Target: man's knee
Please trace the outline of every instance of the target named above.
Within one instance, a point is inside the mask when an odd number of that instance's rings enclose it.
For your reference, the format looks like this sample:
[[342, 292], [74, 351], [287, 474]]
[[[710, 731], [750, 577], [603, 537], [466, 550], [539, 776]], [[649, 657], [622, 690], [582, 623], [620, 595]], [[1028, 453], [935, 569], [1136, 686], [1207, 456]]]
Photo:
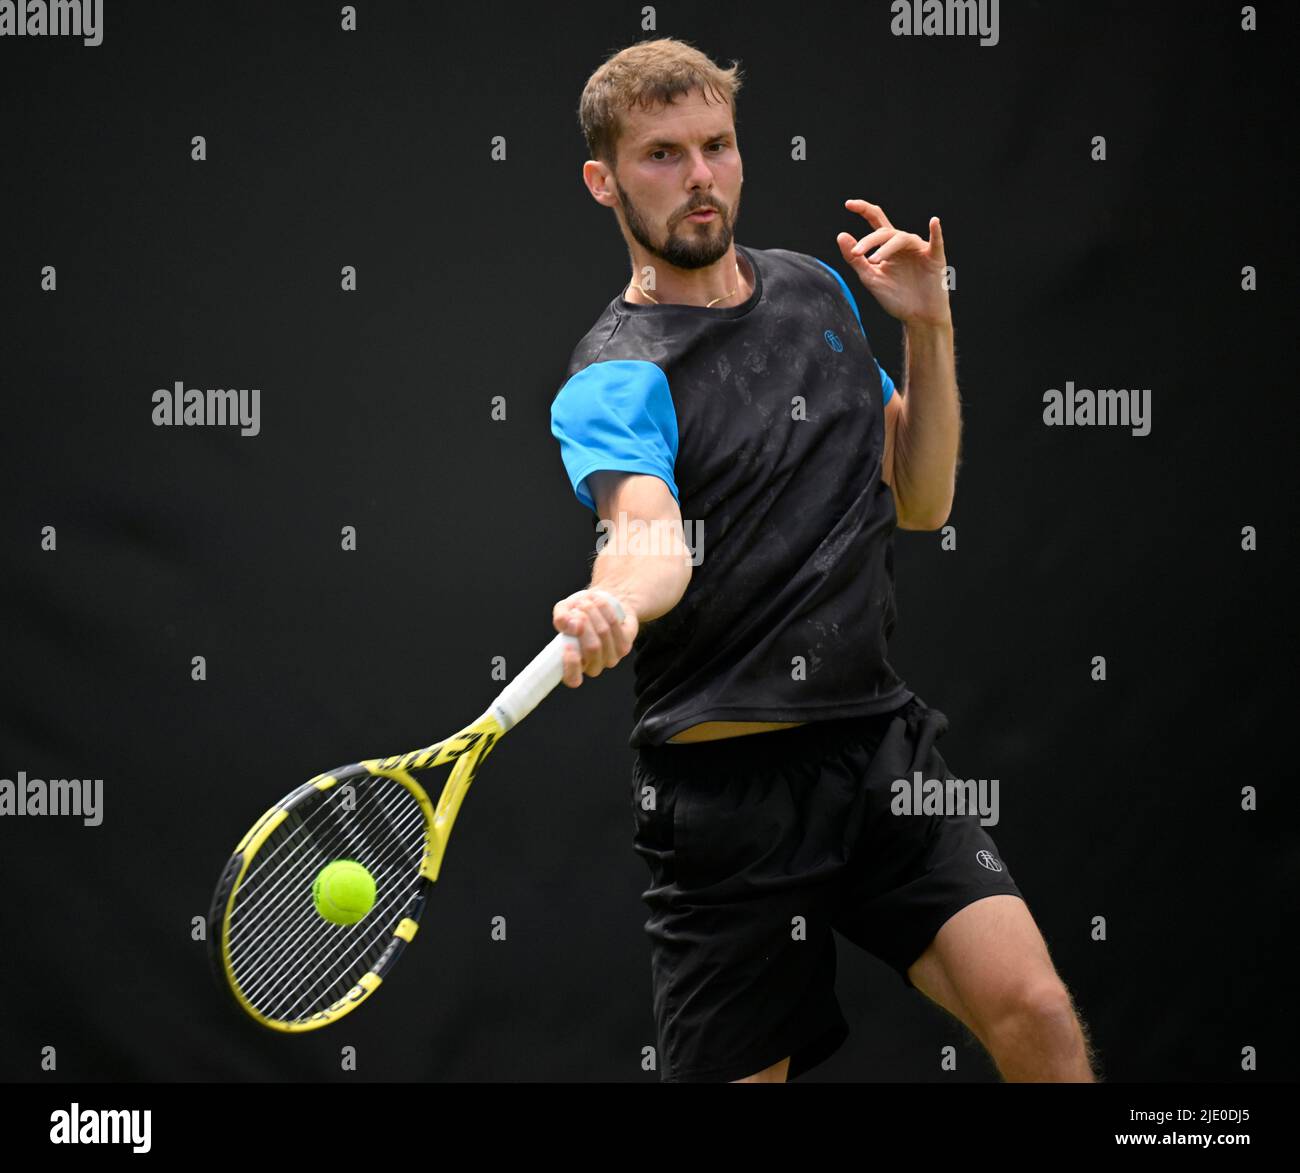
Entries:
[[1032, 1039], [1041, 1045], [1060, 1044], [1074, 1045], [1080, 1035], [1080, 1027], [1073, 1002], [1067, 989], [1058, 977], [1046, 978], [1041, 977], [1016, 984], [993, 1006], [986, 1009], [984, 1028], [992, 1039]]

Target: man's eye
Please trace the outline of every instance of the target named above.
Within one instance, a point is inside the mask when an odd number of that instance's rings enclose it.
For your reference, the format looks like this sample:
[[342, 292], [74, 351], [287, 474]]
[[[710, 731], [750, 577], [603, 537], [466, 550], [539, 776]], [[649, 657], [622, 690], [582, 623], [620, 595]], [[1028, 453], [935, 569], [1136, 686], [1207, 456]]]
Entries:
[[[653, 160], [657, 160], [658, 158], [667, 154], [667, 149], [660, 148], [652, 152], [649, 157]], [[724, 151], [728, 145], [725, 140], [720, 140], [708, 145]]]

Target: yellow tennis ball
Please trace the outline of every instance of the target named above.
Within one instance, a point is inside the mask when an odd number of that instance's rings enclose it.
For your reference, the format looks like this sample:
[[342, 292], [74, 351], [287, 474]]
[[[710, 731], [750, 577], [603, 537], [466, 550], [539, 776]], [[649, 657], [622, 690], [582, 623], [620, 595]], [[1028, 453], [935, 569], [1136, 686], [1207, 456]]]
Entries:
[[322, 918], [336, 925], [349, 925], [360, 921], [372, 908], [375, 902], [376, 888], [374, 878], [364, 866], [354, 860], [335, 860], [321, 870], [314, 881], [312, 891], [316, 910]]

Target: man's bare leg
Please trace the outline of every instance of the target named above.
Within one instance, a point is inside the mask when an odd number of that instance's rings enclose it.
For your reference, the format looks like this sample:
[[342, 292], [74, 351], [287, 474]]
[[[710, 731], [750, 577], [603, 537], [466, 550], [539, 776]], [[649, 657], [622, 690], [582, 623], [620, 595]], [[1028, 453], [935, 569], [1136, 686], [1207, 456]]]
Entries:
[[1014, 894], [998, 894], [972, 902], [949, 919], [908, 973], [915, 987], [965, 1024], [989, 1052], [1005, 1081], [1095, 1082], [1093, 1050], [1069, 993], [1054, 969], [1047, 947], [1024, 901]]

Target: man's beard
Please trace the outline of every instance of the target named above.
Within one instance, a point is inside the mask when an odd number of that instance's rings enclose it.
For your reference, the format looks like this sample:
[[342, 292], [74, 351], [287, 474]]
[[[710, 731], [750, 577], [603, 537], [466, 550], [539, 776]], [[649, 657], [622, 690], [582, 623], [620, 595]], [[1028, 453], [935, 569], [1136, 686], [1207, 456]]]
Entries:
[[674, 267], [686, 270], [700, 269], [715, 263], [724, 256], [731, 245], [740, 200], [739, 193], [731, 209], [712, 196], [700, 202], [699, 206], [714, 206], [717, 210], [718, 230], [698, 233], [684, 215], [661, 246], [651, 238], [648, 222], [614, 178], [613, 182], [620, 200], [628, 230], [636, 242], [651, 255]]

